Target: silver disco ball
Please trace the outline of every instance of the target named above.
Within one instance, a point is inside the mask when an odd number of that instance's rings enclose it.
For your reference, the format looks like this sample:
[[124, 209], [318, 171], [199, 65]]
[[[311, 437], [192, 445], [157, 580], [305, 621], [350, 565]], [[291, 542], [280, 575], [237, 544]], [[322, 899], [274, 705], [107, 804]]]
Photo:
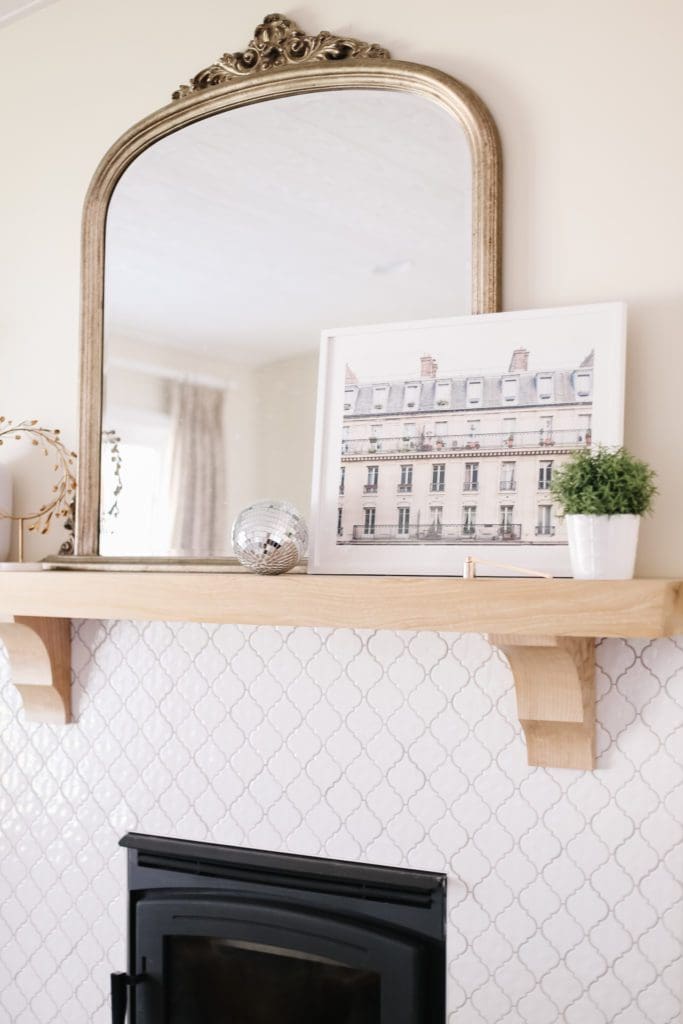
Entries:
[[247, 507], [237, 516], [232, 529], [232, 544], [235, 555], [240, 563], [248, 569], [259, 574], [283, 574], [296, 566], [305, 554], [308, 543], [308, 530], [304, 519], [294, 506], [284, 501], [260, 501]]

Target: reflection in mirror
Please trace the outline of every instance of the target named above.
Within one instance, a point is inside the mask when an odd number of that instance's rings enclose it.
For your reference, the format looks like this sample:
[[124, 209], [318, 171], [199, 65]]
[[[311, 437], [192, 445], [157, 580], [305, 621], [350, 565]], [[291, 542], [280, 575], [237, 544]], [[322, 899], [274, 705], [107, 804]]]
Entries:
[[472, 189], [471, 155], [464, 130], [452, 116], [432, 101], [409, 93], [367, 89], [331, 91], [279, 98], [217, 114], [183, 128], [152, 145], [127, 168], [115, 189], [106, 219], [104, 381], [100, 555], [222, 557], [231, 555], [230, 525], [242, 507], [261, 498], [288, 499], [307, 516], [310, 496], [319, 339], [322, 329], [471, 313]]

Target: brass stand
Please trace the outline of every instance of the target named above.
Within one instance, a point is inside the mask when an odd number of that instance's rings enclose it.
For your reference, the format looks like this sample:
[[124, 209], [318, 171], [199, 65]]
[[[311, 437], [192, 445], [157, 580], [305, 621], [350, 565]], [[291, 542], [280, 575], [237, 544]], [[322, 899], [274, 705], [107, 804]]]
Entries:
[[19, 517], [17, 521], [18, 523], [18, 562], [23, 564], [24, 558], [24, 529], [25, 517]]

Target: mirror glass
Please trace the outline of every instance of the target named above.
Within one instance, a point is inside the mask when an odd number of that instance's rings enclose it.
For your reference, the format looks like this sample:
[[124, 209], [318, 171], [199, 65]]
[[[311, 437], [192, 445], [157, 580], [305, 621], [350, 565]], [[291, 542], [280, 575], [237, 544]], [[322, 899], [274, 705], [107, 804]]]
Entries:
[[432, 101], [403, 91], [339, 90], [278, 98], [216, 114], [157, 141], [128, 167], [113, 192], [106, 223], [104, 362], [100, 552], [101, 556], [230, 557], [230, 527], [237, 513], [250, 502], [267, 498], [289, 500], [307, 516], [311, 489], [319, 340], [325, 329], [471, 313], [472, 189], [471, 153], [464, 130], [452, 116]]

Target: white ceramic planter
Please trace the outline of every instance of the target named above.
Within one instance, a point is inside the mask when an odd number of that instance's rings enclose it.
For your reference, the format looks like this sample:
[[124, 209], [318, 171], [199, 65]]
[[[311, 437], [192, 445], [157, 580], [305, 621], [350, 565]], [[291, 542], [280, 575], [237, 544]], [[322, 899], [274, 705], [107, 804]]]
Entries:
[[594, 515], [566, 515], [570, 559], [573, 576], [578, 579], [631, 579], [634, 573], [640, 518], [635, 515], [598, 516]]
[[[5, 465], [0, 464], [0, 510], [8, 512], [12, 512], [13, 492], [12, 478], [9, 471]], [[0, 562], [8, 560], [10, 551], [12, 532], [12, 521], [5, 518], [0, 518]]]

